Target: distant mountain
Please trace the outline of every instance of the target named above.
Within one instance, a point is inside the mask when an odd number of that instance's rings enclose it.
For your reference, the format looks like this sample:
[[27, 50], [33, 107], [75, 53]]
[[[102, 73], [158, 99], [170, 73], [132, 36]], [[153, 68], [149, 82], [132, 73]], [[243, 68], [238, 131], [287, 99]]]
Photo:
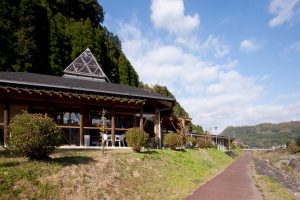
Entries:
[[300, 136], [300, 121], [291, 121], [293, 122], [279, 123], [280, 124], [265, 123], [254, 126], [245, 126], [235, 127], [231, 126], [226, 128], [221, 134], [222, 135], [234, 137], [239, 141], [251, 148], [253, 147], [264, 148], [269, 148], [273, 146], [276, 146], [284, 144], [290, 139], [294, 139]]

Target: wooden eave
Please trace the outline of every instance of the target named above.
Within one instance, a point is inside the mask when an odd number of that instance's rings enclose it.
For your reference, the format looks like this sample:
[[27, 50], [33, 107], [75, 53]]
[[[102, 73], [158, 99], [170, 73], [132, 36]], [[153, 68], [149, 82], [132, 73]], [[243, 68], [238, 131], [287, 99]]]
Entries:
[[9, 97], [35, 98], [44, 98], [48, 100], [63, 100], [76, 101], [80, 100], [84, 102], [91, 103], [105, 102], [109, 104], [117, 104], [137, 106], [137, 105], [141, 106], [145, 104], [146, 103], [146, 99], [139, 99], [122, 97], [110, 96], [95, 94], [81, 94], [69, 92], [61, 91], [45, 90], [29, 88], [20, 88], [8, 86], [7, 87], [3, 86], [0, 86], [0, 93], [4, 94]]

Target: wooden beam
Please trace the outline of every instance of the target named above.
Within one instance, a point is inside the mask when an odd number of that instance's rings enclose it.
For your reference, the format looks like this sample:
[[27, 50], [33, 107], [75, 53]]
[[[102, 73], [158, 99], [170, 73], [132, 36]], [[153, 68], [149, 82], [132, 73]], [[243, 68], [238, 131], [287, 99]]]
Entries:
[[21, 88], [20, 89], [21, 91], [27, 93], [27, 94], [31, 94], [31, 93], [29, 89]]
[[113, 112], [111, 115], [111, 132], [112, 146], [115, 146], [115, 116]]
[[8, 131], [9, 115], [9, 104], [7, 103], [5, 104], [4, 113], [4, 133], [3, 137], [4, 141], [4, 146], [7, 146], [8, 144]]
[[42, 94], [39, 90], [30, 90], [33, 92], [39, 95], [43, 95]]
[[158, 111], [159, 113], [158, 109], [157, 104], [155, 101], [154, 114], [154, 128], [155, 142], [158, 142], [159, 136], [159, 132], [158, 128], [159, 130], [159, 126]]
[[76, 126], [64, 125], [66, 126], [62, 125], [58, 125], [59, 128], [69, 128], [80, 129], [80, 126]]
[[108, 101], [113, 101], [113, 97], [109, 96], [107, 96], [104, 98]]
[[62, 93], [64, 96], [69, 98], [70, 100], [72, 97], [73, 96], [69, 93]]
[[102, 100], [104, 100], [104, 97], [102, 96], [97, 95], [96, 98], [97, 101]]
[[80, 146], [84, 146], [84, 129], [86, 117], [85, 110], [81, 105], [80, 112]]
[[12, 90], [18, 92], [20, 95], [21, 93], [21, 91], [17, 88], [11, 88]]
[[140, 112], [140, 130], [144, 131], [142, 130], [144, 130], [143, 121], [143, 108], [141, 105]]
[[129, 99], [128, 104], [133, 103], [136, 101], [133, 99]]
[[133, 114], [133, 127], [135, 128], [137, 125], [136, 116], [137, 115]]
[[52, 91], [48, 91], [44, 90], [41, 92], [45, 94], [45, 95], [49, 95], [51, 97], [54, 95], [50, 92]]

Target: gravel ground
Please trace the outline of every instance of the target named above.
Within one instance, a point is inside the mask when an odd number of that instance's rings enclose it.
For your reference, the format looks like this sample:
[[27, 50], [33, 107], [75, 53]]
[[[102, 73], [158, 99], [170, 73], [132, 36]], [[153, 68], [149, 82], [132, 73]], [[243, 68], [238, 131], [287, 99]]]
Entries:
[[300, 184], [295, 181], [295, 179], [285, 174], [279, 169], [274, 165], [272, 163], [256, 158], [255, 157], [254, 161], [257, 174], [262, 175], [266, 175], [272, 177], [277, 181], [283, 184], [286, 188], [290, 189], [293, 193], [298, 192], [300, 192]]

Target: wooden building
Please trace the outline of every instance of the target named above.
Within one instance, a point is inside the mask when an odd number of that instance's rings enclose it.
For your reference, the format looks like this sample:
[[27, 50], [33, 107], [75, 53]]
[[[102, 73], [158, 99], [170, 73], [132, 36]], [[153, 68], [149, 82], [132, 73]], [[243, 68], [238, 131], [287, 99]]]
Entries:
[[106, 111], [105, 118], [106, 130], [112, 134], [112, 145], [116, 144], [114, 140], [116, 134], [122, 134], [130, 128], [135, 127], [144, 128], [146, 120], [152, 120], [153, 124], [152, 130], [159, 139], [161, 145], [161, 117], [170, 115], [175, 100], [171, 98], [145, 90], [126, 85], [110, 83], [107, 77], [99, 65], [91, 52], [88, 48], [66, 68], [62, 77], [37, 74], [22, 72], [0, 72], [0, 123], [1, 143], [7, 145], [9, 135], [8, 130], [9, 121], [15, 115], [24, 111], [31, 113], [39, 113], [52, 118], [63, 129], [64, 135], [64, 144], [84, 146], [84, 135], [90, 135], [90, 145], [99, 145], [99, 121], [103, 110]]

